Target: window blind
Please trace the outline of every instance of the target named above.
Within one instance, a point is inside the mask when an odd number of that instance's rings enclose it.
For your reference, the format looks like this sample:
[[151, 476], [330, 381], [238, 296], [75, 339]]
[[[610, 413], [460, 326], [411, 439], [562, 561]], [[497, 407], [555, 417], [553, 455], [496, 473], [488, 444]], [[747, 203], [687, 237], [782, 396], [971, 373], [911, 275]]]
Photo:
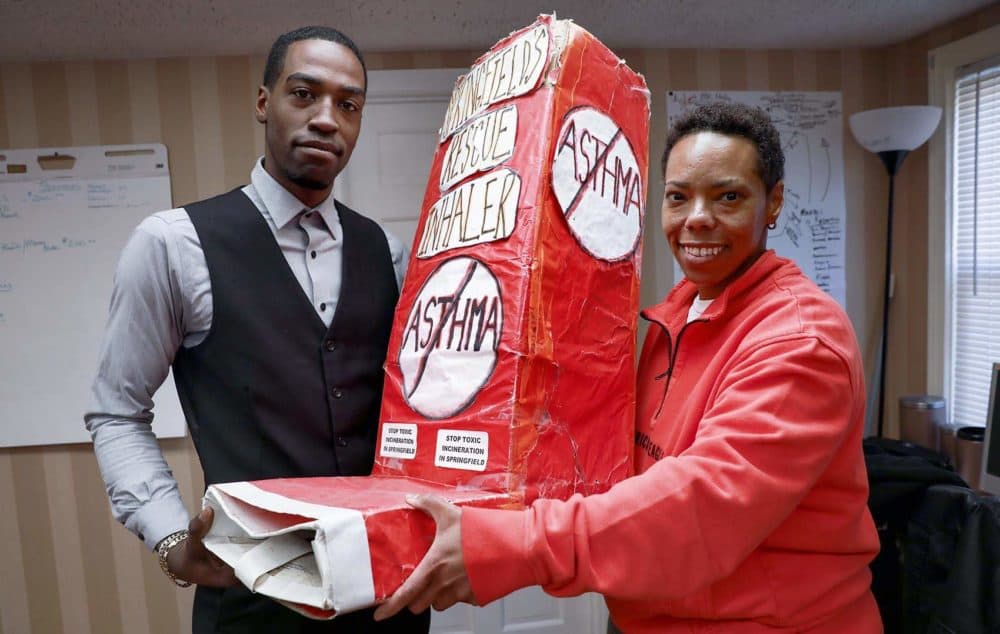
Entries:
[[954, 423], [964, 425], [984, 425], [986, 421], [991, 362], [1000, 361], [1000, 59], [995, 58], [970, 68], [961, 69], [956, 83], [953, 156], [951, 275], [951, 308], [949, 400]]

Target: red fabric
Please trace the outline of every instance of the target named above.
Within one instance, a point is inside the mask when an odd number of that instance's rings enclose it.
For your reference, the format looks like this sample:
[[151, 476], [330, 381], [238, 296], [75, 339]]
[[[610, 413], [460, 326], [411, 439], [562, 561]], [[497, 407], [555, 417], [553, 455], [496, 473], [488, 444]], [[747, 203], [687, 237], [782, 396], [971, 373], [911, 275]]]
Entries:
[[[539, 584], [555, 596], [595, 591], [605, 594], [614, 620], [625, 632], [754, 632], [759, 631], [880, 632], [882, 627], [870, 588], [869, 562], [878, 550], [877, 534], [866, 505], [868, 492], [861, 443], [864, 421], [863, 369], [854, 333], [841, 307], [806, 278], [794, 263], [767, 252], [712, 303], [698, 322], [683, 326], [697, 289], [687, 280], [678, 285], [664, 302], [644, 313], [652, 322], [639, 366], [635, 475], [601, 495], [536, 501], [527, 512], [463, 509], [463, 550], [475, 596], [483, 604], [525, 585]], [[668, 387], [666, 375], [672, 351], [677, 356]]]
[[[608, 114], [620, 127], [637, 157], [643, 201], [646, 189], [649, 103], [645, 82], [592, 35], [576, 25], [541, 15], [538, 20], [497, 43], [477, 64], [539, 26], [545, 27], [550, 56], [534, 90], [488, 107], [488, 111], [514, 104], [518, 111], [514, 154], [494, 171], [509, 167], [520, 176], [520, 195], [513, 233], [506, 239], [455, 248], [424, 258], [418, 256], [433, 205], [446, 193], [438, 185], [452, 137], [439, 143], [431, 168], [412, 255], [399, 300], [386, 363], [386, 377], [380, 420], [385, 423], [415, 423], [419, 425], [415, 459], [402, 460], [376, 452], [374, 474], [419, 478], [445, 484], [512, 493], [529, 502], [537, 497], [566, 498], [576, 492], [600, 492], [631, 474], [631, 441], [635, 402], [635, 331], [639, 297], [640, 244], [626, 257], [610, 263], [587, 254], [570, 231], [551, 184], [552, 163], [564, 117], [575, 108], [590, 107]], [[491, 376], [464, 409], [444, 418], [425, 417], [408, 403], [399, 356], [413, 324], [409, 317], [427, 280], [439, 265], [456, 256], [476, 257], [496, 275], [503, 301], [503, 332]], [[435, 437], [440, 431], [457, 429], [489, 434], [489, 462], [482, 472], [435, 466]], [[606, 415], [596, 422], [591, 415], [597, 408]], [[598, 392], [590, 389], [596, 384], [609, 388]]]
[[[365, 477], [321, 477], [272, 479], [250, 482], [257, 488], [267, 493], [281, 496], [292, 501], [336, 509], [351, 509], [362, 513], [366, 528], [371, 569], [376, 599], [380, 601], [391, 595], [411, 573], [430, 547], [435, 533], [434, 521], [430, 516], [409, 506], [405, 499], [407, 495], [428, 494], [437, 495], [461, 507], [524, 508], [520, 501], [507, 494], [471, 489], [463, 489], [410, 478], [369, 476]], [[229, 502], [231, 508], [248, 507], [257, 522], [266, 520], [273, 530], [302, 524], [320, 517], [304, 507], [299, 515], [265, 510], [259, 500], [240, 500], [232, 497]], [[336, 612], [295, 603], [287, 604], [314, 619], [331, 619]]]

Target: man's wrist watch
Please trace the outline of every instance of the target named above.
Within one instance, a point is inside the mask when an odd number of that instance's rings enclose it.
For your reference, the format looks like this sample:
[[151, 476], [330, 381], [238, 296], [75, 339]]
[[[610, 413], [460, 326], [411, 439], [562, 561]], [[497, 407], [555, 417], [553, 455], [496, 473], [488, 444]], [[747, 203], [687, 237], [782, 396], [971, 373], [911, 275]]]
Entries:
[[179, 579], [169, 568], [167, 562], [167, 557], [171, 549], [189, 538], [189, 531], [185, 529], [173, 533], [162, 539], [156, 547], [156, 550], [161, 570], [166, 574], [175, 585], [182, 587], [187, 587], [192, 585], [190, 582]]

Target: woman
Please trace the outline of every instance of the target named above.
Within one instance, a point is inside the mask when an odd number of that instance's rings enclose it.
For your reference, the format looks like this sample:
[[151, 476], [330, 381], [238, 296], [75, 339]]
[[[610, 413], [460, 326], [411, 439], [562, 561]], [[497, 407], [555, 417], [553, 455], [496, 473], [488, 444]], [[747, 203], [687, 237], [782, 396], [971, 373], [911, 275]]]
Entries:
[[867, 505], [867, 481], [861, 448], [864, 420], [863, 370], [854, 332], [843, 310], [789, 261], [766, 249], [767, 230], [775, 227], [783, 199], [783, 157], [777, 132], [763, 111], [736, 104], [716, 103], [694, 109], [671, 128], [663, 158], [665, 185], [662, 219], [665, 236], [686, 277], [662, 303], [642, 313], [651, 323], [639, 364], [635, 475], [601, 495], [537, 501], [526, 511], [459, 509], [436, 498], [417, 497], [410, 503], [434, 516], [439, 532], [428, 554], [408, 580], [375, 615], [384, 618], [403, 607], [444, 609], [458, 600], [485, 604], [524, 586], [539, 584], [552, 595], [568, 596], [594, 590], [605, 595], [614, 622], [625, 632], [881, 632], [881, 621], [871, 591], [868, 564], [878, 550], [878, 539]]

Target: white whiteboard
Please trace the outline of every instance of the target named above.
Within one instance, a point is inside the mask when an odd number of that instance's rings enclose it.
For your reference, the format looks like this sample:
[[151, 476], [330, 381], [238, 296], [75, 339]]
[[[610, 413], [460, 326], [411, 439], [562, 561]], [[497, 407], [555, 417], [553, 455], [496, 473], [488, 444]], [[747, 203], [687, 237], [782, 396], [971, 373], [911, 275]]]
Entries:
[[[147, 214], [171, 208], [169, 169], [164, 145], [71, 147], [24, 150], [0, 150], [0, 373], [0, 447], [83, 442], [91, 441], [83, 422], [108, 309], [114, 272], [120, 251], [134, 228]], [[154, 430], [159, 437], [183, 436], [186, 428], [171, 376], [157, 393]], [[75, 159], [69, 169], [42, 169], [39, 157], [69, 156]]]
[[[842, 139], [843, 125], [840, 92], [686, 91], [670, 91], [667, 95], [668, 127], [682, 113], [695, 105], [716, 101], [733, 101], [761, 107], [767, 111], [780, 134], [785, 157], [785, 191], [784, 206], [775, 229], [769, 231], [767, 245], [780, 255], [794, 260], [805, 274], [846, 308], [845, 252], [846, 216]], [[683, 275], [675, 261], [674, 268], [675, 280], [680, 280]]]

